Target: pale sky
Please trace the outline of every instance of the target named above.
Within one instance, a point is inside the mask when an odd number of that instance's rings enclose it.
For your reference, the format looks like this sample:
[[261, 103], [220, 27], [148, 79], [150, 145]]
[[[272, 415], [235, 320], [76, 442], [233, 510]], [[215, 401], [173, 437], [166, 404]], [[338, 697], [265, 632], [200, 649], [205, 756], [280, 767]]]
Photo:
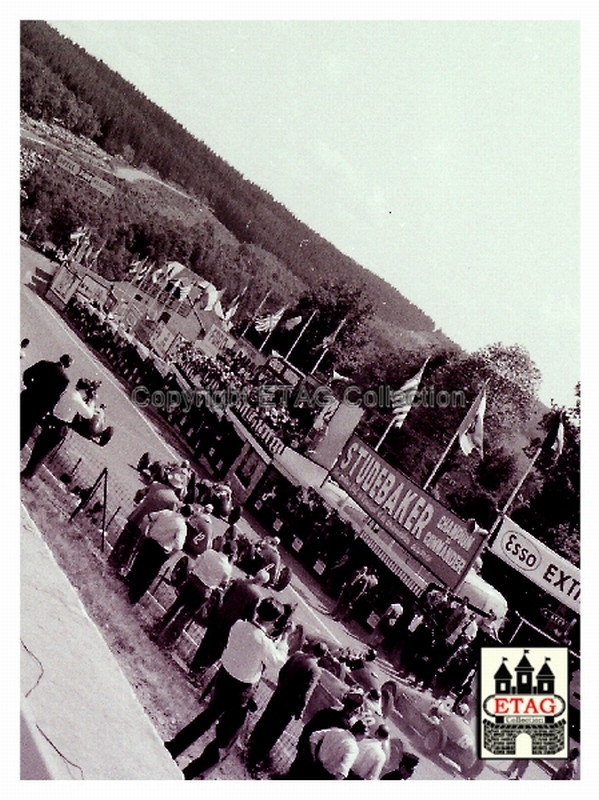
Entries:
[[50, 22], [60, 31], [129, 80], [246, 177], [264, 188], [308, 225], [362, 265], [385, 278], [435, 321], [446, 334], [469, 351], [495, 342], [524, 344], [543, 374], [540, 399], [571, 406], [574, 386], [580, 378], [579, 291], [579, 27], [574, 21], [298, 20], [205, 20], [88, 21]]

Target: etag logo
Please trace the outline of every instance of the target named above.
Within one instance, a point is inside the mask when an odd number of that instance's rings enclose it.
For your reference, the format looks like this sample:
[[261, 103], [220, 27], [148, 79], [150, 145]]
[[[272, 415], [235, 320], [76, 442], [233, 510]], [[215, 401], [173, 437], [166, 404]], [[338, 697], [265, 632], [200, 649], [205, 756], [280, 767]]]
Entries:
[[568, 748], [568, 648], [546, 647], [524, 649], [500, 646], [496, 647], [482, 647], [479, 677], [479, 745], [481, 758], [562, 758], [567, 756]]
[[538, 551], [530, 541], [522, 539], [515, 531], [507, 530], [502, 537], [501, 545], [502, 549], [510, 559], [518, 563], [521, 569], [533, 571], [541, 561], [541, 557]]

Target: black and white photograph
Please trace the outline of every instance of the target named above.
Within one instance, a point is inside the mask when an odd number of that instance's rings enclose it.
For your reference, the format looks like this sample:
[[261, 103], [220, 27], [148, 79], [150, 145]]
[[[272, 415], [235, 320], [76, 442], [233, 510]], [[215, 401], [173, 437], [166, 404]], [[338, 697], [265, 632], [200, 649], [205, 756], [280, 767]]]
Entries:
[[139, 4], [102, 20], [47, 9], [43, 19], [22, 12], [11, 33], [18, 56], [19, 279], [8, 305], [19, 308], [20, 400], [10, 426], [20, 432], [19, 496], [20, 586], [11, 594], [19, 629], [20, 780], [443, 781], [459, 790], [464, 781], [582, 781], [587, 766], [580, 729], [581, 134], [581, 3], [556, 3], [554, 17], [540, 18], [528, 2], [514, 19], [495, 4], [468, 4], [447, 16], [437, 3], [407, 4], [405, 17], [379, 4], [343, 19], [326, 4], [221, 4], [212, 16], [138, 20]]

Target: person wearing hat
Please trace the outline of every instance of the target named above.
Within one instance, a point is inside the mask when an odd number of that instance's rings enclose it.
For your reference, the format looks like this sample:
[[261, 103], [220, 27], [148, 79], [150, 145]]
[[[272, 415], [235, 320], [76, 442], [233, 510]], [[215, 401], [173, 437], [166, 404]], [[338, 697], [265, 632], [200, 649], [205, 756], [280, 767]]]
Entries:
[[148, 523], [148, 515], [153, 512], [177, 508], [179, 503], [179, 493], [183, 486], [183, 479], [175, 472], [171, 472], [164, 481], [154, 481], [135, 496], [139, 499], [138, 504], [129, 515], [122, 531], [115, 543], [108, 559], [112, 567], [118, 572], [125, 570], [129, 565], [133, 556], [141, 542]]
[[195, 778], [218, 763], [221, 751], [233, 742], [248, 713], [256, 708], [253, 698], [265, 668], [279, 669], [286, 660], [288, 649], [285, 637], [276, 642], [268, 635], [282, 611], [281, 605], [271, 598], [266, 598], [258, 605], [253, 621], [239, 620], [232, 626], [215, 680], [211, 698], [207, 706], [170, 741], [164, 742], [167, 749], [175, 759], [187, 749], [216, 722], [215, 738], [208, 744], [201, 755], [186, 766], [183, 773], [187, 781]]
[[71, 355], [63, 354], [57, 362], [45, 360], [38, 361], [24, 371], [22, 379], [25, 387], [20, 396], [20, 450], [24, 447], [33, 434], [35, 428], [46, 414], [52, 413], [58, 401], [68, 386], [69, 378], [66, 373], [72, 362]]

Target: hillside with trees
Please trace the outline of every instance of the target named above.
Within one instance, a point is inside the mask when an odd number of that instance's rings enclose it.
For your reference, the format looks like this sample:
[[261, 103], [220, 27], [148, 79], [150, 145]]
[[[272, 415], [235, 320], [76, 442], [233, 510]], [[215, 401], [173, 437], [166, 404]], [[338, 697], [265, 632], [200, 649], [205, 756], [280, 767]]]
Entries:
[[[330, 381], [334, 370], [364, 390], [402, 386], [429, 359], [421, 386], [428, 391], [461, 392], [465, 405], [415, 405], [401, 429], [391, 428], [379, 452], [422, 486], [485, 380], [488, 384], [484, 458], [464, 455], [454, 446], [432, 488], [439, 498], [463, 516], [473, 516], [483, 525], [489, 525], [527, 465], [530, 443], [541, 437], [548, 424], [548, 411], [536, 398], [540, 375], [524, 348], [497, 343], [469, 355], [435, 328], [434, 321], [391, 286], [349, 258], [299, 220], [259, 186], [255, 186], [126, 81], [42, 21], [21, 24], [21, 108], [23, 128], [40, 136], [23, 137], [21, 149], [21, 230], [33, 245], [48, 243], [66, 253], [72, 245], [72, 235], [83, 228], [88, 232], [94, 253], [90, 265], [109, 280], [127, 279], [131, 262], [145, 258], [159, 266], [174, 259], [223, 290], [223, 306], [238, 302], [234, 333], [245, 331], [259, 304], [270, 290], [263, 314], [284, 308], [282, 323], [269, 339], [269, 348], [285, 355], [294, 343], [298, 330], [293, 320], [312, 321], [293, 353], [293, 363], [308, 374], [317, 363], [319, 379]], [[579, 443], [576, 410], [567, 414], [565, 457], [558, 468], [551, 460], [541, 460], [517, 501], [515, 514], [533, 533], [574, 559], [578, 550], [567, 542], [578, 537]], [[391, 407], [366, 407], [358, 432], [373, 447], [391, 420]], [[64, 165], [65, 156], [84, 170], [90, 181], [78, 180]], [[344, 383], [331, 383], [334, 392], [340, 397]], [[132, 179], [135, 170], [143, 170], [143, 179]], [[255, 330], [246, 334], [258, 346]], [[93, 178], [110, 191], [100, 192]]]

